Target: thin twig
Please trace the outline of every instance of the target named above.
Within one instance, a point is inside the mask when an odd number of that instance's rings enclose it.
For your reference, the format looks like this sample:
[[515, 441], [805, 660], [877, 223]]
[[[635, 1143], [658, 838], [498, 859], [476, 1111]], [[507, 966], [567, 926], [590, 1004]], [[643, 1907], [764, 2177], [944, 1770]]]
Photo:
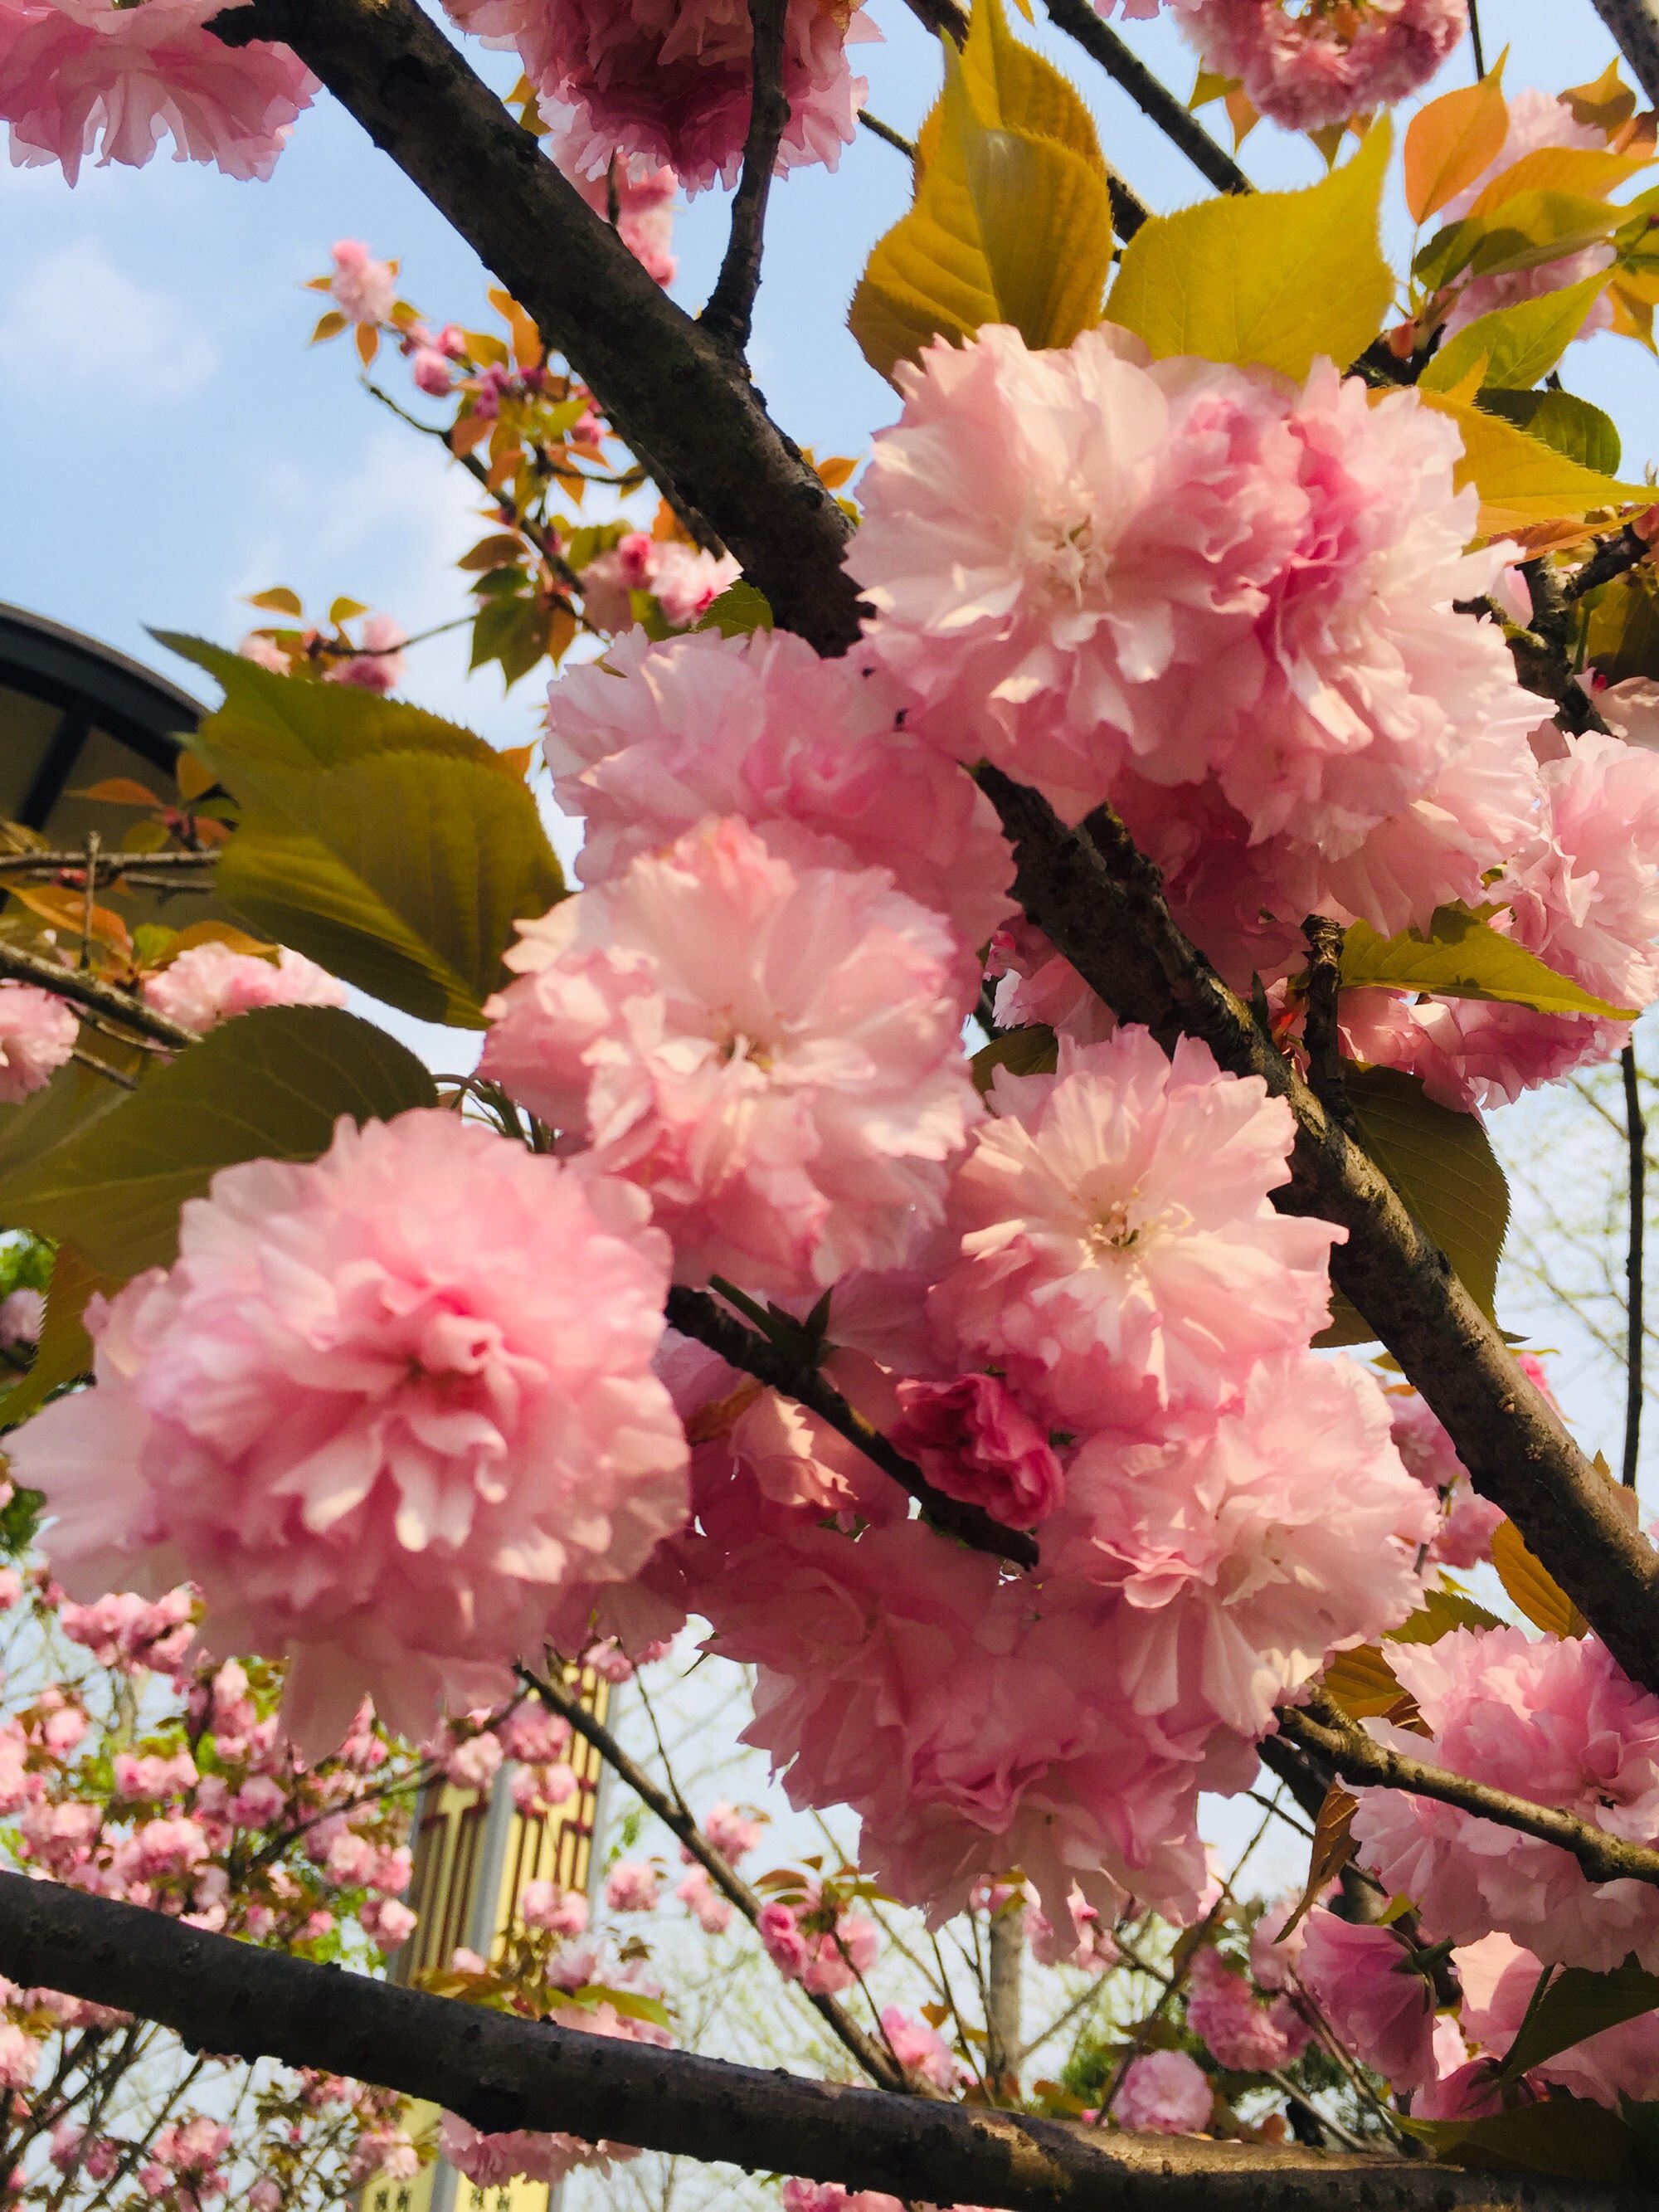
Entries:
[[1486, 73], [1477, 0], [1468, 0], [1469, 25], [1473, 47], [1475, 79], [1477, 82], [1483, 82]]
[[1621, 1065], [1626, 1117], [1626, 1133], [1628, 1148], [1628, 1194], [1626, 1406], [1621, 1480], [1624, 1486], [1633, 1491], [1637, 1484], [1644, 1389], [1644, 1249], [1645, 1207], [1646, 1125], [1641, 1105], [1638, 1068], [1633, 1041], [1622, 1048]]
[[727, 246], [717, 282], [699, 319], [704, 328], [742, 355], [750, 335], [753, 308], [761, 276], [765, 215], [772, 178], [792, 110], [782, 83], [787, 0], [748, 0], [752, 30], [750, 110], [741, 178], [734, 197]]
[[[216, 850], [137, 854], [125, 852], [101, 852], [97, 858], [97, 874], [105, 884], [111, 883], [135, 867], [148, 872], [210, 866], [217, 860]], [[29, 872], [37, 870], [70, 875], [75, 879], [70, 887], [80, 888], [78, 879], [88, 866], [85, 852], [41, 850], [0, 854], [0, 875]]]
[[1183, 103], [1171, 93], [1097, 14], [1088, 0], [1045, 0], [1048, 14], [1055, 26], [1085, 48], [1210, 183], [1224, 193], [1248, 193], [1254, 189], [1250, 179], [1208, 133]]
[[1568, 1850], [1592, 1883], [1634, 1879], [1659, 1886], [1659, 1851], [1625, 1839], [1571, 1815], [1431, 1765], [1381, 1744], [1348, 1718], [1334, 1702], [1317, 1691], [1310, 1694], [1305, 1708], [1281, 1708], [1278, 1716], [1281, 1731], [1308, 1749], [1322, 1753], [1345, 1780], [1363, 1787], [1387, 1787], [1428, 1798]]
[[163, 1045], [179, 1049], [198, 1042], [194, 1033], [151, 1010], [111, 985], [104, 984], [81, 972], [65, 969], [49, 959], [12, 946], [0, 947], [0, 975], [36, 985], [59, 997], [98, 1013]]
[[873, 135], [905, 155], [915, 166], [918, 158], [917, 146], [901, 133], [862, 107], [858, 112], [858, 122]]
[[1034, 1538], [994, 1520], [979, 1508], [949, 1498], [929, 1484], [919, 1468], [844, 1399], [805, 1357], [793, 1358], [775, 1342], [744, 1325], [705, 1292], [676, 1285], [669, 1291], [665, 1312], [672, 1326], [719, 1353], [728, 1364], [791, 1397], [818, 1416], [917, 1500], [937, 1527], [970, 1547], [1025, 1568], [1036, 1565], [1038, 1555]]
[[[622, 1780], [705, 1869], [720, 1891], [753, 1926], [758, 1926], [763, 1900], [708, 1839], [684, 1808], [658, 1786], [552, 1670], [544, 1677], [521, 1665], [514, 1670], [527, 1687], [594, 1747]], [[803, 1992], [849, 2054], [878, 2086], [894, 2092], [914, 2091], [915, 2084], [831, 1996]]]

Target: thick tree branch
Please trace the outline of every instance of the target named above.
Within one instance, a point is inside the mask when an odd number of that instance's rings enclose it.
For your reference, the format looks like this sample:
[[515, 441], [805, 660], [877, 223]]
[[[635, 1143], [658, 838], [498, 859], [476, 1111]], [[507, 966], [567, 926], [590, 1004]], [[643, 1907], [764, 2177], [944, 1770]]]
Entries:
[[707, 519], [770, 603], [777, 620], [829, 653], [845, 650], [858, 634], [856, 586], [841, 564], [849, 520], [767, 412], [732, 349], [675, 306], [412, 0], [259, 0], [214, 18], [213, 27], [229, 44], [275, 40], [292, 47], [465, 240], [593, 391], [619, 434], [655, 478]]
[[198, 1042], [195, 1033], [155, 1012], [129, 994], [82, 971], [65, 969], [54, 961], [14, 946], [0, 947], [0, 975], [38, 986], [109, 1021], [118, 1023], [137, 1036], [173, 1049], [181, 1048]]
[[194, 2048], [315, 2068], [383, 2086], [456, 2112], [483, 2130], [553, 2130], [940, 2203], [967, 2203], [1024, 2212], [1640, 2212], [1650, 2192], [1271, 2146], [1112, 2133], [970, 2106], [898, 2097], [562, 2029], [408, 1990], [198, 1930], [138, 1907], [9, 1873], [0, 1875], [0, 1971], [24, 1986], [46, 1986], [163, 2022]]
[[783, 83], [787, 0], [748, 0], [752, 30], [751, 105], [741, 178], [732, 204], [728, 243], [717, 282], [700, 318], [703, 328], [740, 354], [746, 349], [761, 274], [765, 215], [773, 173], [791, 112]]
[[1362, 1786], [1390, 1788], [1433, 1800], [1562, 1848], [1576, 1859], [1588, 1881], [1597, 1883], [1631, 1879], [1659, 1885], [1659, 1851], [1626, 1840], [1571, 1815], [1400, 1753], [1377, 1742], [1329, 1699], [1315, 1692], [1304, 1709], [1284, 1708], [1279, 1714], [1281, 1731], [1303, 1747], [1322, 1754], [1345, 1781]]
[[1614, 1488], [1591, 1466], [1376, 1164], [1334, 1121], [1242, 1003], [1171, 920], [1158, 876], [1109, 808], [1097, 811], [1082, 832], [1065, 830], [1042, 797], [989, 767], [979, 773], [1017, 852], [1016, 896], [1030, 915], [1122, 1019], [1145, 1024], [1167, 1048], [1182, 1033], [1202, 1038], [1230, 1072], [1260, 1077], [1292, 1107], [1297, 1127], [1291, 1184], [1273, 1195], [1281, 1210], [1333, 1220], [1348, 1232], [1332, 1256], [1332, 1274], [1447, 1428], [1479, 1491], [1501, 1507], [1576, 1601], [1632, 1679], [1659, 1692], [1659, 1556], [1624, 1519]]
[[1593, 0], [1596, 11], [1624, 54], [1650, 103], [1659, 107], [1659, 9], [1653, 0]]
[[[714, 1885], [751, 1925], [757, 1927], [763, 1901], [705, 1836], [685, 1808], [658, 1785], [559, 1678], [556, 1670], [543, 1677], [521, 1666], [516, 1671], [532, 1692], [587, 1741], [623, 1781], [702, 1866]], [[915, 2088], [890, 2052], [874, 2040], [831, 1996], [801, 1990], [865, 2073], [882, 2088], [897, 2093]], [[921, 2083], [921, 2094], [932, 2094], [929, 2085]]]
[[1130, 46], [1096, 13], [1089, 0], [1045, 0], [1048, 14], [1055, 26], [1074, 40], [1125, 91], [1209, 182], [1222, 192], [1245, 193], [1255, 188], [1238, 164], [1215, 142], [1191, 112], [1137, 57]]
[[1009, 1528], [973, 1505], [950, 1498], [930, 1485], [919, 1468], [846, 1401], [807, 1359], [793, 1358], [771, 1340], [744, 1326], [704, 1292], [677, 1285], [669, 1291], [665, 1311], [671, 1325], [720, 1354], [727, 1363], [798, 1401], [826, 1422], [919, 1502], [937, 1527], [970, 1547], [1027, 1568], [1036, 1565], [1037, 1543], [1029, 1534]]

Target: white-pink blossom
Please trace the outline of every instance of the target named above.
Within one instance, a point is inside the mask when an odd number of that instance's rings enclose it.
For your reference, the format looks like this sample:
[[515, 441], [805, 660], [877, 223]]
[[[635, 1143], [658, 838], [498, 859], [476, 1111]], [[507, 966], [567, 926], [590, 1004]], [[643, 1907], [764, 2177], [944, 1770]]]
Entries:
[[480, 1063], [484, 1073], [568, 1136], [586, 1138], [592, 1164], [648, 1189], [655, 1219], [674, 1240], [678, 1275], [696, 1281], [715, 1271], [770, 1292], [815, 1291], [856, 1265], [896, 1265], [942, 1212], [946, 1174], [980, 1111], [958, 1040], [975, 979], [945, 922], [896, 891], [884, 872], [790, 865], [739, 819], [711, 820], [663, 853], [636, 858], [618, 878], [520, 927], [520, 943], [504, 957], [520, 978], [485, 1008], [494, 1024]]
[[0, 0], [0, 117], [10, 124], [13, 163], [31, 167], [57, 161], [73, 185], [83, 158], [97, 150], [101, 164], [145, 165], [163, 137], [172, 136], [176, 159], [215, 163], [228, 175], [243, 179], [268, 177], [296, 118], [319, 88], [317, 80], [289, 47], [259, 41], [232, 48], [204, 27], [219, 9], [216, 0], [149, 0], [127, 7], [114, 0]]
[[546, 752], [560, 808], [586, 821], [578, 874], [590, 886], [612, 878], [629, 859], [672, 841], [711, 814], [742, 816], [791, 858], [842, 858], [890, 871], [901, 891], [952, 918], [967, 945], [981, 945], [1008, 913], [1012, 858], [989, 803], [957, 765], [904, 729], [905, 695], [860, 653], [825, 660], [789, 632], [762, 630], [727, 640], [711, 631], [653, 645], [638, 630], [617, 641], [602, 662], [569, 669], [550, 687]]
[[373, 328], [387, 322], [396, 299], [396, 264], [374, 258], [363, 241], [343, 238], [331, 248], [335, 270], [329, 283], [329, 293], [337, 311], [351, 323]]
[[1006, 1370], [1010, 1381], [1063, 1425], [1089, 1429], [1109, 1419], [1138, 1419], [1174, 1403], [1213, 1404], [1238, 1395], [1255, 1359], [1306, 1344], [1328, 1316], [1328, 1253], [1343, 1233], [1328, 1224], [1276, 1215], [1268, 1194], [1288, 1180], [1292, 1117], [1261, 1079], [1222, 1073], [1202, 1042], [1182, 1039], [1169, 1060], [1146, 1030], [1133, 1027], [1086, 1048], [1062, 1039], [1057, 1074], [1018, 1078], [1000, 1071], [991, 1096], [996, 1116], [981, 1127], [951, 1187], [950, 1220], [960, 1249], [931, 1293], [930, 1310], [943, 1340]]
[[1468, 0], [1364, 0], [1360, 8], [1290, 7], [1282, 0], [1170, 0], [1170, 8], [1207, 69], [1224, 78], [1242, 80], [1244, 93], [1256, 108], [1290, 131], [1316, 131], [1399, 101], [1424, 86], [1468, 33]]
[[1111, 2106], [1112, 2116], [1125, 2130], [1170, 2135], [1200, 2132], [1207, 2127], [1215, 2101], [1209, 2079], [1193, 2058], [1181, 2051], [1152, 2051], [1133, 2058], [1126, 2069]]
[[715, 1935], [724, 1932], [732, 1921], [733, 1908], [729, 1900], [714, 1888], [706, 1868], [695, 1864], [676, 1886], [674, 1894], [697, 1921], [706, 1934]]
[[45, 1319], [46, 1302], [40, 1291], [24, 1286], [9, 1292], [0, 1302], [0, 1350], [34, 1345], [38, 1341]]
[[562, 1586], [626, 1577], [684, 1516], [684, 1432], [648, 1364], [661, 1334], [667, 1253], [632, 1187], [536, 1157], [443, 1111], [419, 1110], [360, 1130], [343, 1120], [329, 1152], [312, 1165], [259, 1161], [223, 1170], [182, 1215], [179, 1261], [137, 1279], [90, 1321], [97, 1336], [97, 1389], [53, 1405], [15, 1436], [13, 1459], [52, 1498], [53, 1565], [69, 1582], [93, 1590], [139, 1565], [163, 1588], [189, 1571], [206, 1595], [211, 1637], [223, 1646], [289, 1654], [289, 1710], [295, 1734], [320, 1752], [339, 1742], [367, 1691], [390, 1724], [423, 1735], [443, 1696], [465, 1706], [501, 1695], [512, 1657], [535, 1649]]
[[399, 649], [409, 641], [408, 634], [393, 617], [379, 612], [369, 617], [365, 623], [358, 650], [344, 656], [332, 658], [324, 672], [324, 681], [353, 686], [383, 696], [394, 692], [403, 682], [407, 672], [407, 656]]
[[237, 951], [225, 943], [210, 940], [186, 949], [163, 968], [144, 977], [143, 994], [146, 1004], [167, 1018], [201, 1034], [223, 1020], [264, 1006], [295, 1005], [343, 1006], [349, 994], [343, 983], [304, 956], [283, 946], [275, 960]]
[[36, 986], [0, 978], [0, 1103], [15, 1103], [44, 1087], [74, 1052], [79, 1031], [78, 1017], [66, 1001]]
[[621, 1861], [612, 1867], [605, 1880], [605, 1901], [610, 1910], [618, 1912], [645, 1912], [655, 1910], [659, 1900], [659, 1870], [647, 1862]]

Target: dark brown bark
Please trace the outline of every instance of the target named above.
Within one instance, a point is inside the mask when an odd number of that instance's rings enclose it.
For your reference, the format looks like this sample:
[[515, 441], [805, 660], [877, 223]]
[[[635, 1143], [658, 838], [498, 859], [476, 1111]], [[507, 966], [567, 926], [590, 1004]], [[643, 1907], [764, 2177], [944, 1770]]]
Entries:
[[1274, 1196], [1281, 1209], [1340, 1224], [1348, 1240], [1332, 1253], [1332, 1275], [1447, 1427], [1479, 1490], [1508, 1514], [1632, 1678], [1659, 1692], [1659, 1556], [1625, 1519], [1615, 1488], [1589, 1462], [1377, 1166], [1334, 1121], [1252, 1016], [1171, 920], [1158, 874], [1109, 809], [1091, 817], [1085, 833], [1064, 829], [1042, 798], [990, 768], [980, 775], [1017, 850], [1016, 895], [1027, 913], [1122, 1019], [1145, 1024], [1168, 1048], [1182, 1033], [1201, 1038], [1231, 1073], [1259, 1076], [1291, 1106], [1297, 1125], [1291, 1184]]
[[1273, 2147], [1126, 2135], [796, 2077], [551, 2027], [256, 1948], [142, 1909], [11, 1874], [0, 1875], [0, 1971], [25, 1986], [46, 1986], [162, 2021], [195, 2049], [324, 2069], [436, 2103], [483, 2130], [556, 2130], [934, 2203], [1006, 2208], [1006, 2212], [1639, 2212], [1651, 2192]]
[[1659, 107], [1659, 9], [1653, 0], [1593, 0], [1596, 11], [1620, 48], [1650, 103]]
[[750, 339], [753, 307], [761, 278], [765, 215], [780, 145], [792, 113], [783, 85], [787, 0], [749, 0], [752, 31], [751, 106], [741, 179], [732, 203], [728, 244], [718, 279], [700, 319], [702, 327], [741, 353]]
[[1055, 26], [1074, 40], [1120, 86], [1210, 183], [1222, 192], [1245, 193], [1255, 188], [1238, 164], [1218, 145], [1182, 101], [1143, 64], [1125, 40], [1103, 21], [1088, 0], [1045, 0], [1048, 14]]
[[216, 33], [231, 44], [276, 40], [293, 48], [464, 238], [594, 392], [618, 433], [656, 478], [706, 520], [771, 604], [777, 619], [830, 654], [845, 650], [858, 634], [856, 587], [841, 564], [850, 522], [793, 444], [776, 428], [732, 349], [672, 302], [605, 221], [588, 206], [413, 0], [259, 0], [213, 19]]

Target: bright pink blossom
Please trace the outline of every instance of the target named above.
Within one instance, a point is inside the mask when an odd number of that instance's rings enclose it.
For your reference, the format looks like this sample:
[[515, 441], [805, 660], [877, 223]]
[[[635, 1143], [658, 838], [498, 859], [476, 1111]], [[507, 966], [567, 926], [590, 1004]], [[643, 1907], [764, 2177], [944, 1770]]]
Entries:
[[0, 1103], [15, 1103], [44, 1087], [73, 1053], [79, 1033], [79, 1018], [67, 1002], [35, 986], [0, 978]]
[[896, 1265], [942, 1212], [946, 1172], [980, 1110], [958, 1041], [975, 980], [944, 921], [902, 896], [880, 872], [790, 866], [738, 819], [708, 822], [662, 854], [637, 858], [614, 883], [571, 899], [521, 928], [520, 943], [504, 957], [520, 979], [487, 1006], [493, 1026], [480, 1066], [560, 1130], [587, 1137], [591, 1164], [648, 1188], [655, 1219], [672, 1237], [682, 1280], [720, 1272], [764, 1291], [812, 1293], [856, 1265]]
[[1138, 1027], [1082, 1049], [1062, 1039], [1057, 1075], [1015, 1078], [1000, 1070], [991, 1095], [996, 1117], [981, 1127], [951, 1186], [950, 1219], [961, 1246], [931, 1295], [930, 1310], [942, 1340], [1006, 1370], [1011, 1382], [1065, 1425], [1087, 1428], [1182, 1402], [1212, 1404], [1238, 1394], [1255, 1359], [1303, 1345], [1324, 1324], [1328, 1309], [1328, 1253], [1343, 1233], [1328, 1224], [1276, 1215], [1267, 1194], [1287, 1180], [1291, 1115], [1260, 1079], [1223, 1073], [1203, 1043], [1183, 1038], [1171, 1060]]
[[16, 2090], [27, 2090], [33, 2085], [42, 2054], [42, 2044], [13, 2022], [0, 2021], [0, 2086]]
[[945, 1382], [908, 1378], [896, 1386], [902, 1416], [889, 1432], [896, 1448], [914, 1459], [933, 1487], [951, 1497], [980, 1505], [994, 1517], [1016, 1528], [1033, 1527], [1054, 1510], [1065, 1495], [1065, 1477], [1046, 1431], [1024, 1411], [1005, 1383], [993, 1375], [973, 1372]]
[[729, 1926], [734, 1909], [728, 1899], [714, 1889], [708, 1871], [700, 1865], [694, 1865], [676, 1887], [674, 1895], [694, 1916], [706, 1934], [719, 1935]]
[[1454, 612], [1453, 601], [1480, 594], [1502, 570], [1504, 550], [1465, 554], [1476, 518], [1473, 489], [1453, 489], [1461, 441], [1454, 426], [1404, 391], [1372, 404], [1364, 385], [1319, 362], [1299, 392], [1266, 374], [1181, 357], [1142, 366], [1134, 340], [1101, 325], [1062, 351], [1030, 352], [1015, 331], [991, 325], [963, 348], [938, 344], [896, 373], [906, 403], [901, 424], [880, 435], [860, 487], [866, 519], [848, 556], [875, 614], [868, 641], [920, 702], [915, 726], [961, 759], [988, 756], [1076, 821], [1132, 770], [1160, 785], [1196, 784], [1212, 775], [1256, 840], [1291, 829], [1334, 860], [1420, 794], [1486, 723], [1538, 720], [1496, 627]]
[[355, 686], [383, 696], [394, 692], [404, 681], [407, 667], [406, 657], [400, 649], [408, 641], [408, 634], [393, 618], [384, 614], [372, 614], [365, 622], [359, 651], [331, 659], [325, 671], [324, 681]]
[[288, 1693], [295, 1733], [320, 1750], [338, 1742], [367, 1689], [391, 1725], [423, 1735], [443, 1694], [465, 1705], [499, 1694], [512, 1656], [535, 1649], [561, 1585], [625, 1577], [685, 1514], [684, 1438], [669, 1399], [647, 1367], [660, 1334], [667, 1252], [629, 1185], [573, 1171], [435, 1109], [357, 1129], [343, 1119], [330, 1152], [313, 1165], [259, 1161], [223, 1170], [184, 1212], [178, 1263], [137, 1279], [94, 1316], [98, 1388], [50, 1407], [15, 1437], [13, 1457], [52, 1499], [54, 1565], [93, 1590], [140, 1561], [164, 1589], [185, 1568], [202, 1585], [220, 1643], [290, 1655]]
[[1212, 1946], [1204, 1946], [1194, 1954], [1190, 1969], [1187, 2021], [1222, 2068], [1242, 2072], [1268, 2072], [1293, 2063], [1306, 2047], [1312, 2030], [1287, 1999], [1279, 1996], [1269, 2005], [1258, 2001], [1244, 1975], [1230, 1966]]
[[629, 859], [671, 842], [711, 814], [739, 815], [764, 831], [770, 845], [793, 859], [849, 857], [857, 866], [885, 867], [908, 896], [952, 917], [966, 945], [980, 946], [1008, 914], [1012, 859], [989, 804], [962, 769], [903, 728], [904, 695], [859, 654], [824, 660], [790, 632], [763, 630], [728, 640], [709, 631], [655, 645], [637, 631], [618, 641], [601, 664], [569, 669], [550, 687], [546, 754], [561, 809], [586, 818], [586, 835], [577, 872], [590, 886], [616, 875]]
[[[1659, 2010], [1637, 2015], [1536, 2063], [1533, 2076], [1616, 2110], [1624, 2098], [1643, 2104], [1659, 2098]], [[1507, 2055], [1546, 1971], [1538, 1958], [1499, 1933], [1455, 1951], [1452, 1962], [1464, 1995], [1460, 2020], [1466, 2035], [1497, 2059]]]
[[[749, 120], [751, 31], [745, 0], [633, 0], [623, 9], [607, 0], [447, 0], [453, 19], [490, 46], [516, 48], [538, 94], [561, 165], [575, 173], [603, 178], [612, 160], [638, 173], [666, 166], [677, 172], [690, 193], [737, 179]], [[843, 146], [853, 142], [866, 84], [848, 72], [845, 44], [877, 34], [852, 0], [791, 0], [786, 21], [783, 88], [790, 113], [777, 160], [780, 172], [811, 161], [836, 167]]]
[[572, 1938], [583, 1933], [589, 1921], [586, 1898], [579, 1891], [562, 1891], [556, 1884], [544, 1880], [527, 1884], [520, 1899], [520, 1911], [527, 1926]]
[[1113, 2118], [1126, 2130], [1170, 2135], [1200, 2132], [1207, 2127], [1215, 2101], [1209, 2079], [1191, 2057], [1180, 2051], [1153, 2051], [1133, 2058], [1125, 2070], [1111, 2106]]
[[[1659, 1698], [1630, 1682], [1595, 1638], [1533, 1640], [1519, 1629], [1455, 1630], [1431, 1644], [1389, 1644], [1387, 1656], [1432, 1733], [1430, 1741], [1371, 1721], [1370, 1731], [1415, 1757], [1578, 1818], [1613, 1835], [1651, 1844], [1659, 1838]], [[1395, 1893], [1413, 1898], [1428, 1938], [1469, 1944], [1496, 1929], [1547, 1960], [1610, 1972], [1633, 1950], [1644, 1966], [1659, 1968], [1659, 1892], [1636, 1880], [1591, 1884], [1565, 1850], [1424, 1798], [1368, 1789], [1353, 1819], [1362, 1862]]]
[[264, 1006], [294, 1005], [341, 1006], [347, 1003], [346, 986], [309, 959], [285, 946], [276, 961], [237, 951], [222, 942], [206, 942], [187, 949], [161, 969], [143, 978], [144, 1002], [163, 1016], [201, 1034], [225, 1019]]
[[1095, 1976], [1115, 1963], [1121, 1954], [1109, 1927], [1104, 1923], [1099, 1912], [1074, 1888], [1070, 1898], [1072, 1934], [1063, 1939], [1038, 1905], [1028, 1902], [1023, 1917], [1025, 1937], [1037, 1962], [1046, 1966], [1068, 1966]]
[[711, 1808], [702, 1821], [703, 1834], [716, 1850], [734, 1865], [759, 1845], [763, 1832], [763, 1818], [746, 1814], [721, 1800]]
[[1394, 1929], [1352, 1923], [1318, 1906], [1308, 1915], [1297, 1976], [1344, 2045], [1399, 2089], [1417, 2089], [1434, 2079], [1437, 2070], [1432, 2050], [1436, 1999], [1432, 1983], [1414, 1965], [1412, 1946]]
[[318, 81], [288, 47], [259, 41], [235, 49], [204, 27], [219, 9], [216, 0], [143, 0], [143, 5], [122, 6], [114, 0], [0, 0], [0, 117], [10, 123], [13, 163], [31, 167], [57, 161], [73, 185], [82, 158], [97, 149], [101, 162], [144, 166], [164, 136], [173, 137], [176, 159], [215, 163], [229, 176], [268, 178], [295, 118], [319, 89]]
[[1290, 7], [1282, 0], [1170, 0], [1170, 8], [1207, 70], [1239, 81], [1254, 106], [1290, 131], [1315, 131], [1400, 101], [1425, 85], [1468, 33], [1468, 0], [1364, 0], [1358, 8]]
[[907, 2014], [900, 2007], [889, 2005], [879, 2014], [884, 2039], [902, 2066], [943, 2092], [954, 2088], [961, 2069], [947, 2043], [936, 2030]]
[[647, 1863], [622, 1861], [613, 1867], [605, 1879], [605, 1900], [610, 1911], [621, 1913], [642, 1912], [656, 1910], [659, 1895], [659, 1871]]

